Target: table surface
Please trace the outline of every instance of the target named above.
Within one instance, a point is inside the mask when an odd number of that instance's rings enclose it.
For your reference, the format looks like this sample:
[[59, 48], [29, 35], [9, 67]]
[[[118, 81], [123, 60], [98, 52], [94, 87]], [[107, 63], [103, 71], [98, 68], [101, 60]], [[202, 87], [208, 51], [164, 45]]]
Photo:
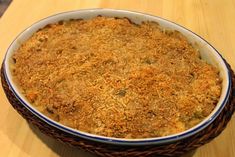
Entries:
[[[231, 65], [234, 70], [235, 68], [235, 43], [235, 0], [174, 0], [101, 0], [29, 0], [14, 0], [0, 20], [0, 61], [2, 61], [7, 48], [16, 36], [24, 29], [40, 19], [56, 13], [72, 10], [88, 8], [111, 8], [124, 9], [143, 12], [159, 16], [177, 23], [189, 29], [203, 37], [213, 45]], [[0, 156], [9, 157], [42, 157], [40, 156], [51, 157], [63, 156], [70, 157], [80, 156], [91, 157], [93, 155], [62, 144], [42, 134], [31, 126], [27, 124], [25, 120], [14, 110], [8, 102], [5, 96], [2, 88], [0, 88]], [[211, 142], [203, 146], [196, 151], [193, 157], [235, 157], [235, 115], [232, 119], [222, 134]]]

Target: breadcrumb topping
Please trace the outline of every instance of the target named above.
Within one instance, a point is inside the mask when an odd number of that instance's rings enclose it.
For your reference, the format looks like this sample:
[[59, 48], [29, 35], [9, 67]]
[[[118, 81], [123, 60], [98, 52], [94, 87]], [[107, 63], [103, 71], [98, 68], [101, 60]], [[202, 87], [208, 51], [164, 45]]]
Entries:
[[118, 138], [143, 138], [164, 136], [184, 131], [196, 125], [211, 113], [218, 101], [221, 91], [221, 81], [218, 70], [201, 59], [199, 53], [187, 40], [182, 34], [176, 31], [165, 31], [155, 22], [144, 22], [138, 25], [131, 22], [126, 18], [119, 18], [97, 17], [89, 20], [79, 20], [61, 21], [57, 23], [48, 25], [35, 33], [25, 42], [19, 48], [12, 57], [14, 61], [12, 71], [15, 81], [19, 86], [27, 99], [41, 112], [51, 118], [67, 126], [89, 133]]

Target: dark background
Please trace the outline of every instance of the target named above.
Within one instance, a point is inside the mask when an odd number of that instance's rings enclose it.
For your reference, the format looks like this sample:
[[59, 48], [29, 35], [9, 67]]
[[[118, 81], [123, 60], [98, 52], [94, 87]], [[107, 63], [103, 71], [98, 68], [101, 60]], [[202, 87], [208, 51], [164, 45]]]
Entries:
[[0, 17], [1, 17], [11, 2], [13, 0], [0, 0]]

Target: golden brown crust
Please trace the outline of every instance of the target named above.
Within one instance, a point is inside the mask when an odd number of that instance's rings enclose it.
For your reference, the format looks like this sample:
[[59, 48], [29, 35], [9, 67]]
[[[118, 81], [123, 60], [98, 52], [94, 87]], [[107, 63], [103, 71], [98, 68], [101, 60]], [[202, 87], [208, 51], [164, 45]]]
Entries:
[[100, 17], [89, 20], [79, 20], [65, 21], [49, 25], [37, 32], [18, 49], [13, 57], [15, 61], [13, 72], [14, 78], [30, 102], [46, 115], [63, 124], [90, 133], [121, 138], [141, 138], [163, 136], [183, 131], [198, 123], [211, 113], [218, 101], [221, 90], [221, 81], [216, 68], [208, 64], [199, 58], [199, 52], [192, 47], [183, 35], [178, 32], [162, 31], [156, 23], [146, 22], [139, 25], [134, 25], [126, 18], [121, 19]]

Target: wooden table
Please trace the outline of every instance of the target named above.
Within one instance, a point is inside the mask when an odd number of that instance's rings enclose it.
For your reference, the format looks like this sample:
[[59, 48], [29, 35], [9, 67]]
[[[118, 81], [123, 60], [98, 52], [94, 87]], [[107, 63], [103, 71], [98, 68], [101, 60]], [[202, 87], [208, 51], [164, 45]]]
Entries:
[[[112, 8], [125, 9], [144, 12], [162, 17], [180, 24], [202, 36], [218, 49], [225, 58], [231, 65], [234, 70], [235, 68], [235, 0], [184, 0], [165, 0], [106, 0], [35, 0], [14, 0], [3, 16], [0, 20], [0, 60], [2, 60], [7, 48], [16, 36], [18, 34], [27, 27], [40, 19], [56, 13], [72, 10], [88, 8]], [[0, 88], [0, 156], [5, 157], [49, 157], [63, 156], [70, 157], [81, 156], [90, 157], [94, 155], [83, 152], [77, 149], [66, 146], [42, 134], [27, 124], [25, 120], [10, 106], [3, 92], [2, 88]], [[193, 157], [235, 157], [235, 117], [234, 115], [226, 129], [220, 136], [208, 144], [197, 150]]]

